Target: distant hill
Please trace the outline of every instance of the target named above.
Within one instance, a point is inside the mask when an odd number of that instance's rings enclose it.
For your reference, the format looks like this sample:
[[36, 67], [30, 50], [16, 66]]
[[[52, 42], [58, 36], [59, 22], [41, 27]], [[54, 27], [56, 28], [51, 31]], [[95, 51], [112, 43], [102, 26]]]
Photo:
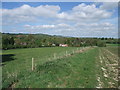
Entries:
[[93, 37], [95, 38], [84, 37], [86, 38], [82, 37], [84, 38], [72, 37], [68, 37], [55, 35], [39, 34], [31, 34], [17, 33], [19, 34], [11, 33], [2, 33], [2, 42], [0, 44], [4, 45], [3, 46], [2, 49], [20, 48], [31, 48], [46, 47], [60, 46], [60, 44], [67, 44], [67, 46], [74, 47], [90, 46], [107, 46], [104, 44], [120, 44], [120, 41], [119, 43], [118, 39], [110, 38], [97, 38]]

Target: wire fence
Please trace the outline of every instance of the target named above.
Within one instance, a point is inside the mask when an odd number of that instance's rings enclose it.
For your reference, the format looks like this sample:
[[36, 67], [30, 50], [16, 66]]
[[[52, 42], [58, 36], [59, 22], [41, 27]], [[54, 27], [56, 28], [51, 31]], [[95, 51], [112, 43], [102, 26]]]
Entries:
[[[73, 50], [69, 49], [71, 50], [66, 50], [62, 52], [58, 53], [53, 53], [52, 55], [48, 56], [45, 57], [40, 60], [39, 61], [34, 58], [32, 58], [31, 68], [32, 70], [33, 71], [37, 65], [40, 65], [40, 61], [43, 60], [46, 62], [42, 62], [44, 63], [49, 61], [53, 61], [56, 60], [61, 59], [72, 56], [73, 55], [79, 53], [81, 53], [91, 48], [89, 47], [78, 47], [80, 48], [71, 49]], [[41, 64], [42, 64], [43, 63], [41, 63]]]

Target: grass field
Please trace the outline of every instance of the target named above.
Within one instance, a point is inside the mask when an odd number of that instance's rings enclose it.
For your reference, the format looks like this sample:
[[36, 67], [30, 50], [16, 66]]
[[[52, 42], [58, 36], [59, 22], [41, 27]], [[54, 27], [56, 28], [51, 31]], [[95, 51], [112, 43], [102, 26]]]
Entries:
[[[118, 55], [117, 50], [118, 50], [117, 46], [111, 47], [113, 46], [109, 46], [107, 47], [102, 48], [94, 47], [81, 48], [73, 47], [61, 47], [43, 48], [39, 48], [21, 49], [5, 50], [2, 55], [3, 59], [3, 63], [2, 69], [3, 67], [3, 73], [2, 77], [3, 81], [3, 88], [7, 87], [12, 88], [10, 87], [19, 88], [96, 88], [96, 87], [100, 88], [104, 87], [105, 88], [113, 87], [117, 87], [118, 77], [117, 79], [118, 72], [117, 67], [118, 69]], [[34, 58], [34, 68], [33, 72], [31, 69], [32, 63], [32, 58]]]
[[116, 46], [114, 47], [119, 46], [120, 46], [120, 44], [107, 44], [107, 46]]

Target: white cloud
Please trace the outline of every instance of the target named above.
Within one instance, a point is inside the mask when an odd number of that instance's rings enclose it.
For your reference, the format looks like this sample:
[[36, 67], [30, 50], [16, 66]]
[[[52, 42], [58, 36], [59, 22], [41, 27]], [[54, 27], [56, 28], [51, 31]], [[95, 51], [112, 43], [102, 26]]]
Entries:
[[[30, 6], [28, 5], [24, 5], [20, 7], [12, 9], [2, 9], [3, 23], [4, 24], [9, 25], [12, 23], [14, 24], [19, 23], [17, 24], [22, 23], [22, 24], [26, 23], [23, 28], [25, 28], [24, 31], [27, 32], [36, 32], [52, 34], [57, 34], [68, 35], [68, 36], [73, 34], [73, 32], [75, 33], [74, 35], [82, 36], [83, 35], [88, 35], [86, 36], [93, 35], [97, 35], [99, 31], [99, 33], [104, 33], [104, 35], [106, 35], [116, 29], [116, 27], [115, 25], [111, 23], [111, 17], [114, 12], [107, 10], [110, 10], [116, 7], [115, 3], [113, 6], [111, 3], [102, 3], [100, 7], [96, 7], [96, 6], [97, 5], [93, 4], [88, 5], [83, 3], [73, 7], [71, 10], [67, 11], [61, 11], [61, 10], [60, 6], [56, 5], [42, 5], [35, 7]], [[38, 25], [32, 25], [33, 23], [37, 24]], [[111, 5], [111, 7], [110, 8], [107, 6]], [[108, 20], [109, 22], [107, 22]], [[37, 20], [37, 23], [36, 22]]]
[[43, 31], [47, 30], [51, 31], [51, 30], [55, 31], [54, 30], [57, 32], [59, 32], [70, 31], [71, 33], [77, 30], [78, 32], [82, 30], [82, 33], [88, 31], [92, 30], [92, 31], [96, 32], [94, 31], [101, 31], [102, 32], [106, 30], [111, 31], [109, 30], [114, 30], [115, 29], [115, 25], [112, 24], [108, 22], [103, 22], [105, 23], [78, 23], [74, 25], [70, 26], [72, 25], [61, 23], [61, 24], [47, 25], [35, 25], [37, 26], [31, 25], [24, 25], [24, 26], [27, 30], [40, 31], [45, 30]]
[[42, 25], [42, 28], [54, 28], [56, 26], [54, 25]]
[[41, 19], [46, 18], [50, 19], [50, 18], [58, 20], [71, 21], [79, 22], [80, 21], [95, 21], [97, 20], [109, 18], [112, 14], [112, 13], [107, 11], [103, 9], [100, 9], [104, 6], [102, 4], [101, 8], [97, 8], [94, 4], [90, 5], [87, 5], [83, 3], [77, 6], [73, 7], [69, 12], [60, 12], [60, 6], [56, 5], [41, 5], [36, 7], [32, 7], [28, 5], [24, 5], [20, 7], [12, 9], [2, 9], [2, 11], [3, 19], [7, 19], [2, 21], [5, 23], [12, 23], [29, 22], [40, 21]]
[[[41, 16], [48, 17], [48, 15], [51, 16], [56, 15], [54, 14], [58, 14], [57, 13], [60, 9], [60, 7], [59, 6], [49, 5], [41, 5], [37, 7], [32, 7], [28, 5], [23, 5], [23, 6], [13, 9], [3, 9], [3, 17], [5, 15], [14, 16], [18, 15], [23, 16]], [[51, 15], [52, 14], [54, 15]]]
[[52, 18], [56, 17], [56, 14], [60, 11], [60, 7], [59, 6], [49, 5], [43, 5], [36, 7], [32, 7], [28, 5], [23, 5], [23, 6], [13, 9], [2, 9], [2, 15], [4, 20], [2, 21], [5, 23], [9, 23], [7, 24], [13, 23], [28, 22], [32, 21], [32, 22], [37, 20], [39, 18], [37, 17], [42, 17], [46, 18], [50, 17], [48, 18], [52, 17]]
[[45, 30], [48, 29], [46, 30], [56, 29], [54, 30], [62, 29], [67, 30], [65, 29], [70, 29], [71, 27], [71, 26], [67, 24], [61, 23], [62, 24], [50, 25], [35, 25], [37, 26], [29, 25], [24, 25], [25, 28], [29, 30]]
[[77, 21], [81, 21], [79, 20], [86, 21], [92, 21], [90, 20], [94, 21], [108, 18], [112, 15], [112, 13], [107, 11], [103, 9], [97, 8], [94, 4], [90, 5], [87, 5], [83, 3], [81, 4], [80, 4], [77, 6], [73, 7], [73, 9], [69, 12], [63, 12], [59, 14], [58, 13], [58, 18], [66, 20]]
[[118, 7], [118, 2], [104, 2], [100, 7], [100, 9], [111, 10], [112, 10]]

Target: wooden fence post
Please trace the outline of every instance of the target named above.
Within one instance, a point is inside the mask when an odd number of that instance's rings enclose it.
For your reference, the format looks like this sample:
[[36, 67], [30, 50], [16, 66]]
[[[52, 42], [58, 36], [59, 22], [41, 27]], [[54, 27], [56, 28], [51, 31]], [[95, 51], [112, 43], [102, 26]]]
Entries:
[[74, 51], [73, 49], [73, 53], [74, 55]]
[[50, 61], [50, 58], [47, 59]]
[[78, 53], [78, 49], [79, 51], [78, 47], [76, 52]]
[[68, 53], [67, 52], [66, 50], [66, 57]]
[[32, 58], [32, 72], [34, 69], [34, 58]]
[[54, 52], [54, 59], [56, 59], [56, 54]]

